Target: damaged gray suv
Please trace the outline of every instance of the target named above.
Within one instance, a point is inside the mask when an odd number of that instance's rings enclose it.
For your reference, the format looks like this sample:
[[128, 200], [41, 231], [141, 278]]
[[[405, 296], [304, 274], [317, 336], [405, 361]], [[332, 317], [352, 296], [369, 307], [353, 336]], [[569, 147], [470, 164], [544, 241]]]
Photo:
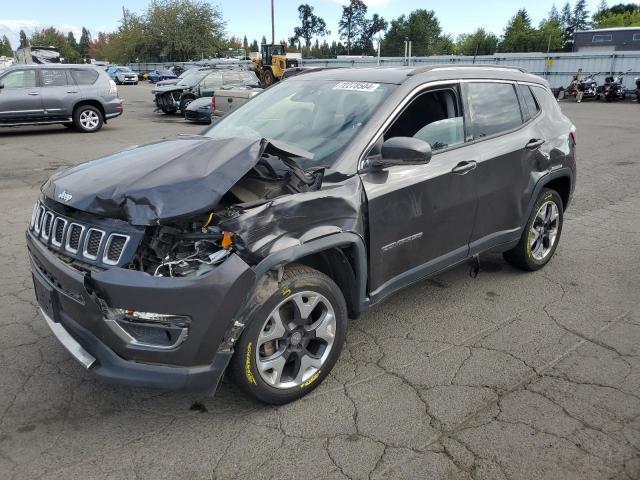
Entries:
[[272, 87], [200, 135], [182, 135], [124, 151], [56, 174], [43, 185], [26, 235], [37, 299], [47, 323], [64, 346], [88, 369], [107, 381], [136, 386], [215, 389], [226, 370], [247, 393], [267, 403], [286, 403], [311, 392], [328, 375], [341, 353], [348, 321], [400, 289], [488, 251], [503, 252], [507, 262], [526, 270], [537, 270], [550, 261], [559, 243], [564, 213], [570, 202], [575, 183], [575, 127], [561, 112], [545, 80], [517, 69], [482, 66], [434, 66], [421, 68], [329, 69], [293, 78]]

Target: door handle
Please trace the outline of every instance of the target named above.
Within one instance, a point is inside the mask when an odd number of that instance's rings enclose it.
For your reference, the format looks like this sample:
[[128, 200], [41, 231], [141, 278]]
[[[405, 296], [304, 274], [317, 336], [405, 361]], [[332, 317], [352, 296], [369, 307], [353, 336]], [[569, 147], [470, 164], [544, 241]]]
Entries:
[[41, 94], [38, 92], [28, 92], [28, 95], [33, 96], [37, 96]]
[[78, 93], [78, 91], [68, 91], [65, 93], [73, 94]]
[[475, 169], [477, 165], [477, 161], [463, 161], [458, 164], [452, 169], [452, 173], [460, 175], [464, 175], [469, 172]]
[[529, 150], [535, 150], [542, 146], [545, 142], [544, 140], [540, 139], [532, 139], [526, 144], [525, 148]]

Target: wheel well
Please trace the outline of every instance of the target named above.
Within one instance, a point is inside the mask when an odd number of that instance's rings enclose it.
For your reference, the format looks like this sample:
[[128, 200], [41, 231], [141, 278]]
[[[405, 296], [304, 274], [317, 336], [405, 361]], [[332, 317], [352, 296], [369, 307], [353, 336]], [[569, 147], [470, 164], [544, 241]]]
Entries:
[[300, 263], [315, 269], [330, 277], [338, 286], [342, 292], [346, 302], [349, 315], [350, 318], [357, 318], [359, 309], [358, 288], [354, 265], [353, 255], [355, 254], [350, 247], [345, 247], [341, 248], [333, 248], [315, 253], [295, 260], [295, 263]]
[[106, 120], [104, 108], [102, 104], [98, 101], [94, 100], [85, 100], [76, 104], [73, 111], [75, 116], [76, 109], [77, 110], [80, 106], [89, 105], [95, 107], [101, 112], [103, 119], [103, 120], [106, 124]]
[[563, 204], [563, 208], [565, 211], [570, 201], [571, 183], [570, 178], [566, 176], [562, 176], [554, 179], [547, 183], [545, 187], [556, 191], [560, 196], [562, 200]]

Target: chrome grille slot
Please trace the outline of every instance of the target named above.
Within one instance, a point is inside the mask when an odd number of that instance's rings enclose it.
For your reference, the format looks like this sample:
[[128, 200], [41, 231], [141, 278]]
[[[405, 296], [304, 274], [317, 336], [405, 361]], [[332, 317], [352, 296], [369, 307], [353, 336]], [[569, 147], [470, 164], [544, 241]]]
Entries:
[[115, 265], [119, 262], [123, 252], [130, 238], [129, 236], [118, 234], [111, 234], [108, 239], [105, 248], [102, 260], [104, 264]]
[[84, 226], [76, 223], [71, 223], [68, 229], [66, 242], [65, 249], [72, 253], [77, 253], [80, 245], [80, 241], [84, 230]]
[[101, 230], [93, 228], [90, 228], [87, 233], [84, 243], [83, 256], [92, 260], [96, 260], [100, 249], [105, 232]]
[[36, 216], [34, 228], [35, 234], [39, 234], [41, 230], [41, 226], [45, 210], [43, 206], [40, 206], [37, 211]]
[[64, 239], [64, 232], [67, 224], [66, 220], [58, 216], [53, 223], [53, 232], [51, 240], [52, 244], [60, 248]]
[[52, 228], [54, 216], [52, 212], [47, 211], [44, 215], [42, 222], [41, 235], [44, 240], [49, 240]]

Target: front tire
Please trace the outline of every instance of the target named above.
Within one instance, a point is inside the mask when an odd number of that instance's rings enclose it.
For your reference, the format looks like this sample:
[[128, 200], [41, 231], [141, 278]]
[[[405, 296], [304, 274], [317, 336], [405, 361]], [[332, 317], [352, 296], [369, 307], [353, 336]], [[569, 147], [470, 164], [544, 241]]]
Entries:
[[555, 190], [543, 189], [537, 200], [518, 244], [512, 249], [503, 254], [504, 258], [515, 267], [529, 271], [535, 271], [545, 266], [553, 256], [557, 247], [561, 234], [563, 222], [563, 203], [561, 197]]
[[266, 70], [264, 73], [264, 82], [267, 87], [272, 85], [275, 82], [275, 78], [271, 70]]
[[101, 129], [104, 121], [102, 113], [95, 107], [88, 105], [81, 105], [74, 110], [73, 122], [77, 130], [83, 133], [92, 133]]
[[187, 98], [182, 99], [180, 103], [180, 109], [182, 116], [185, 116], [187, 107], [192, 103], [194, 99], [190, 97], [185, 97]]
[[230, 370], [235, 381], [246, 393], [263, 402], [271, 404], [284, 404], [298, 399], [314, 390], [330, 372], [340, 355], [346, 335], [347, 325], [347, 308], [342, 292], [332, 279], [320, 272], [305, 266], [295, 264], [286, 267], [282, 279], [278, 284], [277, 289], [256, 308], [235, 347], [235, 353], [230, 365]]

